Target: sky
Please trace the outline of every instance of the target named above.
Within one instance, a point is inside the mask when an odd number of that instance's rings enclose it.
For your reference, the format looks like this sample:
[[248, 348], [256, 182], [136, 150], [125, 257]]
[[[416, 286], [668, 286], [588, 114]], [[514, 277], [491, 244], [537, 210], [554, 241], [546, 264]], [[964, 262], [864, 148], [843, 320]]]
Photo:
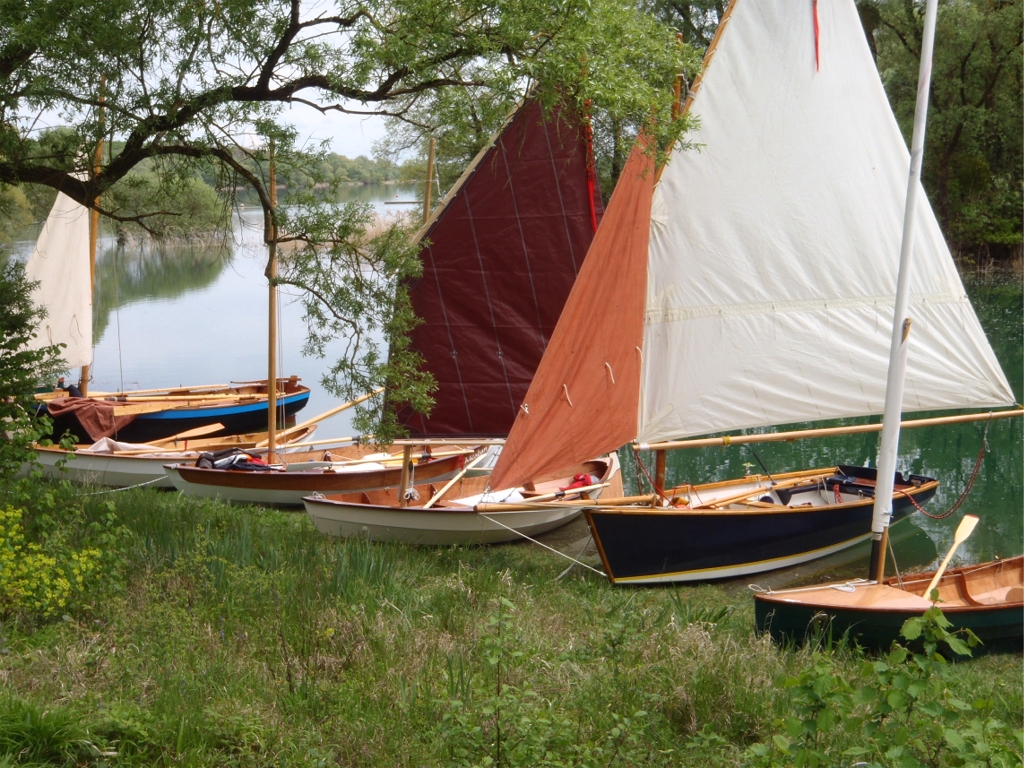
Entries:
[[281, 116], [282, 121], [290, 123], [298, 130], [298, 142], [301, 147], [306, 139], [316, 144], [325, 139], [331, 139], [330, 151], [354, 159], [360, 155], [372, 156], [372, 144], [385, 135], [384, 119], [380, 117], [351, 115], [335, 112], [331, 112], [325, 115], [305, 105], [298, 104], [285, 108]]
[[[289, 123], [297, 129], [299, 147], [305, 142], [317, 144], [326, 139], [331, 140], [330, 151], [352, 158], [364, 155], [371, 158], [373, 143], [385, 135], [385, 127], [383, 118], [376, 116], [353, 115], [336, 112], [325, 114], [305, 105], [295, 104], [285, 107], [281, 115], [282, 121]], [[52, 126], [66, 124], [67, 120], [55, 112], [47, 111], [28, 118], [28, 124], [36, 131]], [[359, 108], [359, 104], [352, 107]]]

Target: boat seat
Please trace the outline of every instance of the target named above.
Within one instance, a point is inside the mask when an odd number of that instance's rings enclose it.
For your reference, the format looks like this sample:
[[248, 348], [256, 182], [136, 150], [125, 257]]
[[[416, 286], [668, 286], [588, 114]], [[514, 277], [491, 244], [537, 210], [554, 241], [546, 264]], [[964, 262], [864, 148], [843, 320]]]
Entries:
[[971, 596], [971, 603], [978, 605], [988, 605], [1011, 604], [1024, 602], [1024, 587], [1018, 586], [1007, 586], [976, 594]]

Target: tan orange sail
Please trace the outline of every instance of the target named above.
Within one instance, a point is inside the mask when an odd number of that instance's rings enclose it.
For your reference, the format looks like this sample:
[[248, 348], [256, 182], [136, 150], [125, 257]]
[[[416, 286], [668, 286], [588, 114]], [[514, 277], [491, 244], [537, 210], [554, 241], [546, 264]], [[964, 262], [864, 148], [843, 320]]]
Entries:
[[652, 159], [639, 141], [625, 166], [597, 232], [491, 478], [491, 488], [511, 487], [618, 448], [636, 436], [651, 207], [655, 174]]

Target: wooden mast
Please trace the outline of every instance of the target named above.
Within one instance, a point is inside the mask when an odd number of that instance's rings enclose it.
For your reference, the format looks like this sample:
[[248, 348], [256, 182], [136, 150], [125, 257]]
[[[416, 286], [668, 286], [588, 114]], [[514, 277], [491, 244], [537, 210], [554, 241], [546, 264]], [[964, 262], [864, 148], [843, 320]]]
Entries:
[[435, 159], [436, 139], [431, 136], [429, 146], [426, 186], [425, 190], [423, 220], [425, 225], [428, 220], [430, 215], [431, 205], [431, 192], [433, 177]]
[[[95, 272], [99, 219], [98, 205], [101, 199], [97, 196], [94, 200], [94, 206], [90, 210], [90, 240], [89, 244], [90, 276], [89, 290], [90, 302], [95, 290]], [[100, 174], [103, 153], [104, 99], [103, 93], [105, 80], [101, 77], [99, 89], [99, 130], [100, 134], [93, 160], [93, 168], [94, 176]], [[91, 364], [87, 363], [81, 367], [79, 389], [82, 395], [87, 395]]]
[[274, 143], [271, 139], [269, 146], [269, 199], [271, 211], [269, 253], [269, 259], [266, 273], [269, 285], [269, 310], [267, 403], [268, 413], [268, 448], [267, 459], [268, 463], [274, 463], [276, 450], [277, 408], [277, 361], [276, 357], [277, 337], [277, 226], [275, 221], [277, 202], [276, 175], [274, 153]]

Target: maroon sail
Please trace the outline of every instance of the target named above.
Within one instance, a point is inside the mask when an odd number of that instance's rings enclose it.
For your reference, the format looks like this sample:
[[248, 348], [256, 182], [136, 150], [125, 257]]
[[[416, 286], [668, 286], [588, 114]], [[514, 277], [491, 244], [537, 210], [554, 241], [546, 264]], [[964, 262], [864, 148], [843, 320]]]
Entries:
[[413, 309], [424, 322], [412, 333], [412, 347], [425, 358], [425, 367], [437, 380], [434, 409], [428, 418], [404, 408], [398, 417], [415, 436], [504, 436], [509, 432], [589, 247], [603, 208], [592, 170], [590, 146], [584, 124], [556, 111], [546, 118], [540, 105], [532, 99], [514, 113], [472, 164], [432, 216], [424, 231], [423, 274], [411, 290]]

